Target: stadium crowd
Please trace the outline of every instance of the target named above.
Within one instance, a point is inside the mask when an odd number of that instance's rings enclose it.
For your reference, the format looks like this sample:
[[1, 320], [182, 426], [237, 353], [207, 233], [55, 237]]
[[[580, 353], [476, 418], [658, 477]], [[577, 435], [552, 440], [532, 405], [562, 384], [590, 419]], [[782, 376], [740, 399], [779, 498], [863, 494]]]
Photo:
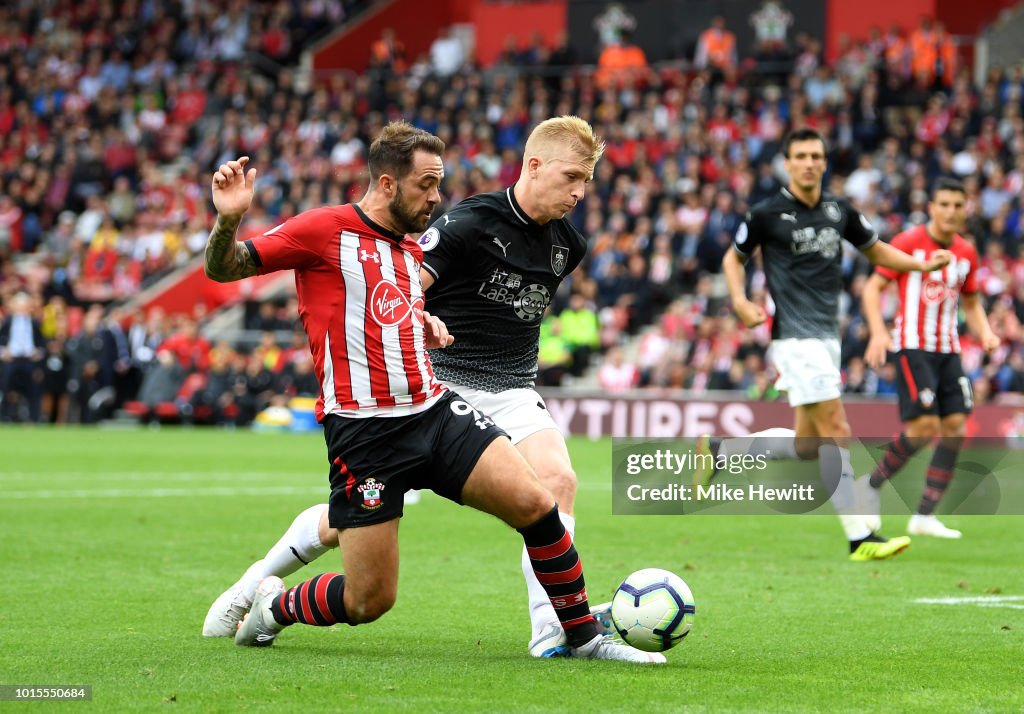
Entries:
[[[454, 34], [445, 30], [427, 53], [409, 58], [393, 32], [375, 42], [367, 73], [335, 72], [307, 81], [296, 65], [299, 53], [317, 33], [368, 3], [347, 1], [194, 3], [147, 0], [34, 3], [21, 0], [0, 7], [0, 349], [5, 393], [0, 418], [92, 421], [115, 405], [171, 403], [221, 423], [247, 424], [261, 408], [289, 395], [315, 393], [304, 346], [274, 340], [297, 319], [292, 301], [251, 308], [247, 328], [266, 331], [257, 347], [209, 343], [198, 333], [206, 310], [187, 315], [142, 314], [133, 301], [143, 288], [201, 253], [211, 223], [208, 176], [225, 159], [248, 154], [260, 172], [256, 199], [242, 230], [256, 234], [307, 208], [359, 199], [367, 146], [386, 121], [403, 117], [445, 140], [446, 204], [511, 184], [519, 174], [519, 152], [532, 125], [549, 116], [574, 113], [591, 122], [609, 145], [585, 200], [571, 216], [591, 242], [588, 260], [563, 286], [542, 324], [539, 383], [548, 385], [579, 377], [595, 364], [598, 384], [610, 391], [639, 387], [743, 390], [752, 399], [774, 399], [771, 370], [765, 363], [768, 327], [745, 330], [730, 313], [720, 272], [721, 260], [748, 207], [781, 186], [780, 141], [788, 128], [809, 124], [828, 136], [831, 154], [827, 188], [850, 198], [885, 239], [924, 220], [928, 188], [938, 176], [959, 177], [967, 187], [970, 216], [964, 233], [979, 249], [984, 302], [1003, 345], [990, 359], [967, 337], [963, 360], [979, 402], [999, 393], [1024, 391], [1024, 264], [1020, 197], [1024, 184], [1024, 71], [993, 66], [980, 87], [957, 61], [948, 36], [926, 21], [906, 34], [896, 27], [862, 41], [844, 40], [835, 62], [826, 62], [819, 39], [800, 34], [790, 42], [729, 49], [717, 24], [698, 43], [698, 59], [649, 66], [640, 51], [603, 53], [597, 68], [580, 65], [568, 37], [548, 47], [537, 38], [523, 47], [510, 40], [495, 66], [479, 68]], [[893, 366], [871, 371], [861, 360], [868, 335], [858, 302], [869, 264], [846, 245], [843, 365], [848, 393], [894, 394]], [[766, 301], [763, 272], [753, 268], [753, 294]], [[609, 47], [627, 48], [626, 36], [611, 34]]]

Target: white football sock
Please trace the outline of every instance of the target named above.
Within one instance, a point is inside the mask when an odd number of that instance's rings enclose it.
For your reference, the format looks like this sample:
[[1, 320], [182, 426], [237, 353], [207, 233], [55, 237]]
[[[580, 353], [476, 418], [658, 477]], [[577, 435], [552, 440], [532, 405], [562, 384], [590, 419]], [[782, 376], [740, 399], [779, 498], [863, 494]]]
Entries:
[[319, 504], [305, 510], [296, 517], [286, 532], [262, 559], [252, 564], [241, 578], [242, 589], [245, 597], [251, 601], [258, 584], [263, 578], [273, 575], [284, 577], [317, 559], [331, 548], [322, 544], [319, 537], [319, 526], [322, 515], [328, 508], [328, 504]]
[[795, 431], [787, 428], [771, 428], [762, 431], [753, 433], [746, 436], [723, 439], [720, 444], [718, 454], [727, 456], [749, 454], [755, 456], [761, 455], [770, 460], [787, 459], [798, 459], [795, 444]]
[[849, 449], [831, 444], [819, 446], [819, 465], [821, 478], [831, 494], [831, 502], [838, 515], [841, 525], [848, 540], [860, 540], [869, 536], [871, 532], [864, 521], [863, 515], [855, 513], [856, 507], [854, 489], [854, 476]]
[[[529, 603], [529, 612], [532, 633], [531, 640], [537, 638], [547, 624], [559, 621], [546, 591], [537, 579], [524, 545], [522, 552], [522, 568], [527, 587]], [[573, 516], [559, 511], [559, 518], [574, 541], [575, 525], [575, 520]]]

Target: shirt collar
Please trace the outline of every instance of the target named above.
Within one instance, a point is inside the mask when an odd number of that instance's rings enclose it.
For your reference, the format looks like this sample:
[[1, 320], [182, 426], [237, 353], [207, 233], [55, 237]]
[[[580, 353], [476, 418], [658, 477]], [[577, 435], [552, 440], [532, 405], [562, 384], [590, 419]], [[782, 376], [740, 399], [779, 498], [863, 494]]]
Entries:
[[367, 216], [359, 206], [353, 203], [352, 206], [361, 220], [368, 226], [383, 237], [400, 242], [406, 237], [396, 233], [378, 224]]
[[516, 199], [514, 193], [514, 185], [506, 188], [505, 193], [513, 212], [522, 224], [535, 228], [539, 228], [540, 224], [533, 220], [520, 205]]

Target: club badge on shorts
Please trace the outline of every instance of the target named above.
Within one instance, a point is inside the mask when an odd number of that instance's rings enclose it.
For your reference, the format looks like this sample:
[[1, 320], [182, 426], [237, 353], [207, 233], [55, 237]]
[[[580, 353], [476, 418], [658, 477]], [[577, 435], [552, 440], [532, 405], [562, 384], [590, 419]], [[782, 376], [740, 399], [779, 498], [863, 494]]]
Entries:
[[935, 392], [929, 388], [924, 388], [919, 393], [919, 400], [922, 406], [929, 409], [935, 402]]
[[382, 498], [381, 493], [386, 485], [376, 481], [376, 478], [370, 477], [362, 484], [357, 487], [357, 491], [361, 493], [363, 497], [363, 501], [361, 505], [364, 510], [373, 511], [378, 509], [382, 504]]
[[551, 262], [551, 267], [555, 275], [561, 276], [566, 268], [569, 252], [568, 248], [563, 246], [552, 245]]

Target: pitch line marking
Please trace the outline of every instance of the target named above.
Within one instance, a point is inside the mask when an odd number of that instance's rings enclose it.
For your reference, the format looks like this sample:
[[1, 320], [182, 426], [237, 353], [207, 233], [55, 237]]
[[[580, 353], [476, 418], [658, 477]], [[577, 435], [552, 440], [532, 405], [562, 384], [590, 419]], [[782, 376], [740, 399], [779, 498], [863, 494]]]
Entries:
[[219, 497], [286, 495], [316, 495], [322, 498], [327, 495], [328, 489], [321, 487], [258, 487], [240, 488], [236, 487], [129, 489], [101, 489], [89, 490], [83, 489], [20, 491], [9, 492], [0, 494], [0, 503], [9, 500], [21, 500], [71, 498], [153, 498], [210, 496]]
[[994, 596], [977, 596], [930, 598], [919, 598], [911, 601], [916, 604], [953, 605], [974, 605], [980, 607], [1013, 609], [1024, 610], [1024, 596]]

